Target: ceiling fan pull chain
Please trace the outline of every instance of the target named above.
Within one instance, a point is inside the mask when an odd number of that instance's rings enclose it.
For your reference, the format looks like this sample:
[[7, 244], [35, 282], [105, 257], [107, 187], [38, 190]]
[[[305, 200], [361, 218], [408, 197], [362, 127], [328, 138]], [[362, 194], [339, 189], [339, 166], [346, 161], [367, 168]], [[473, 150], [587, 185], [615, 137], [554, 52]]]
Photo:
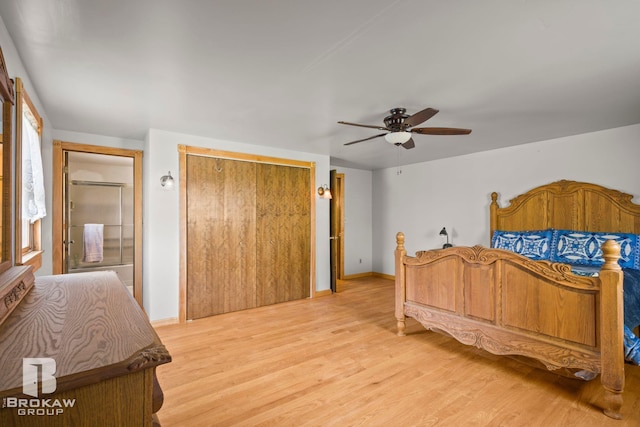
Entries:
[[398, 145], [396, 146], [397, 158], [397, 170], [396, 174], [399, 175], [403, 174], [402, 173], [402, 170], [400, 164], [400, 145]]

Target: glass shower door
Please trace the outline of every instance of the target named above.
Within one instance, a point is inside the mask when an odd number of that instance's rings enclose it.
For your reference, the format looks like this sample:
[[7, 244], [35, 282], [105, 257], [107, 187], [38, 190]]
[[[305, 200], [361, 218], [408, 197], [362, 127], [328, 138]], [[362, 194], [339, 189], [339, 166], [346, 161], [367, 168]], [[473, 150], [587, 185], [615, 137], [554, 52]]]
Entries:
[[[124, 230], [123, 191], [124, 184], [116, 183], [77, 181], [71, 181], [69, 187], [68, 210], [68, 230], [70, 244], [68, 254], [68, 271], [71, 272], [75, 269], [117, 265], [123, 264], [123, 234]], [[84, 252], [84, 237], [88, 229], [86, 224], [99, 224], [103, 227], [102, 261], [88, 260]]]

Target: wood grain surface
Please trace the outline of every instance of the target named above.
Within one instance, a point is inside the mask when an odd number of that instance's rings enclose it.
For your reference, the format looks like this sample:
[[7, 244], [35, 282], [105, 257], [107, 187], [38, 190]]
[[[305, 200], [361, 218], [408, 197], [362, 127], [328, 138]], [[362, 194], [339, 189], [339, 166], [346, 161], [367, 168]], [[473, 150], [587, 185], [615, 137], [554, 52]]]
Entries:
[[158, 415], [164, 427], [201, 426], [215, 427], [242, 426], [300, 427], [304, 426], [377, 427], [414, 426], [461, 426], [628, 427], [640, 425], [640, 367], [630, 365], [625, 368], [627, 385], [622, 421], [610, 419], [602, 413], [603, 392], [598, 379], [588, 382], [572, 379], [501, 356], [496, 356], [441, 334], [426, 331], [416, 320], [407, 319], [406, 337], [396, 337], [394, 313], [394, 288], [392, 280], [369, 277], [344, 282], [343, 292], [320, 298], [300, 300], [202, 319], [187, 323], [157, 327], [161, 339], [171, 350], [174, 361], [156, 369], [165, 394], [165, 402]]
[[256, 163], [201, 156], [187, 156], [187, 273], [187, 319], [194, 319], [256, 306], [255, 290], [256, 284], [256, 238], [255, 234], [256, 220], [255, 208], [256, 202]]
[[170, 358], [145, 315], [113, 271], [38, 277], [31, 292], [27, 295], [19, 306], [0, 327], [0, 395], [7, 395], [22, 390], [22, 358], [52, 357], [56, 362], [57, 389], [61, 390], [130, 372], [129, 365], [136, 362], [134, 370], [168, 362]]
[[632, 203], [633, 195], [594, 184], [567, 180], [561, 180], [556, 182], [538, 187], [511, 199], [508, 206], [500, 207], [498, 203], [498, 192], [492, 192], [490, 210], [490, 238], [495, 230], [513, 231], [532, 230], [541, 230], [550, 228], [600, 232], [613, 232], [640, 233], [640, 205]]
[[0, 273], [0, 326], [4, 321], [18, 306], [21, 301], [28, 293], [32, 289], [35, 279], [31, 267], [27, 266], [17, 266]]
[[187, 173], [187, 255], [186, 260], [187, 274], [187, 319], [194, 319], [297, 299], [309, 297], [311, 278], [311, 204], [309, 196], [310, 168], [191, 155], [186, 159]]

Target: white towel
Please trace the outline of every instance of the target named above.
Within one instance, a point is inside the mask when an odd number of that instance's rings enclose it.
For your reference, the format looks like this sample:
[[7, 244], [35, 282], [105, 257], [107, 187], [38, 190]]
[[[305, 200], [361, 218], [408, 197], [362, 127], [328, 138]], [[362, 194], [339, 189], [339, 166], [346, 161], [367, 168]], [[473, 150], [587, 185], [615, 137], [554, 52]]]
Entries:
[[84, 224], [83, 241], [83, 262], [101, 262], [103, 259], [103, 234], [104, 224]]

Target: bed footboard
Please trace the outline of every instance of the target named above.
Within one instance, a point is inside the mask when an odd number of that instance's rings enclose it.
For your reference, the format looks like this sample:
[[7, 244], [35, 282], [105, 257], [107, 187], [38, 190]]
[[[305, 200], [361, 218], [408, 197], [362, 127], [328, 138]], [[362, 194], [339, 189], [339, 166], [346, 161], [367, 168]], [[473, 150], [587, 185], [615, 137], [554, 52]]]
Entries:
[[600, 375], [606, 394], [607, 407], [604, 413], [613, 418], [620, 418], [624, 380], [622, 272], [618, 264], [620, 247], [613, 241], [607, 241], [603, 247], [605, 263], [598, 277], [585, 277], [572, 274], [569, 265], [544, 261], [536, 261], [508, 251], [475, 246], [418, 252], [415, 257], [407, 256], [404, 244], [404, 233], [398, 233], [395, 260], [396, 301], [395, 308], [398, 336], [405, 336], [405, 318], [412, 317], [428, 329], [445, 332], [465, 344], [476, 346], [494, 354], [523, 356], [538, 360], [551, 370], [562, 368], [588, 371]]

